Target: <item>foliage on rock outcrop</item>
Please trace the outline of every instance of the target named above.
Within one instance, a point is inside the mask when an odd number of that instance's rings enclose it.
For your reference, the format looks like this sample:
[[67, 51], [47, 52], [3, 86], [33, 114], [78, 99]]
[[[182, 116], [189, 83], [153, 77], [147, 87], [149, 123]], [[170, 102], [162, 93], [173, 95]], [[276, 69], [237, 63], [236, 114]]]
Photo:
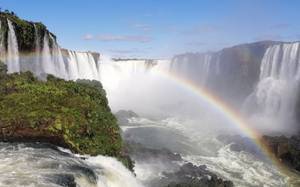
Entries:
[[58, 79], [49, 75], [47, 81], [42, 81], [38, 80], [29, 72], [11, 74], [7, 75], [5, 66], [1, 64], [0, 71], [0, 126], [1, 130], [0, 139], [8, 141], [25, 141], [29, 140], [44, 141], [67, 147], [79, 153], [95, 155], [100, 154], [121, 157], [122, 141], [116, 119], [111, 112], [106, 97], [105, 92], [99, 82], [94, 82], [87, 84], [88, 81], [81, 81], [75, 82]]

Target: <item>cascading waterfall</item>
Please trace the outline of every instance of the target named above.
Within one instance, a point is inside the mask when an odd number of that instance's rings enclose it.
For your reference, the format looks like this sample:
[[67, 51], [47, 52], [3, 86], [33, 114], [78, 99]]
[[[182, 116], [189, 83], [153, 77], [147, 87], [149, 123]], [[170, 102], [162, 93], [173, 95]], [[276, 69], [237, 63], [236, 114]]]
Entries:
[[56, 75], [55, 69], [54, 65], [52, 61], [52, 57], [49, 45], [49, 39], [47, 34], [45, 34], [43, 41], [42, 58], [41, 64], [42, 68], [42, 72], [54, 75]]
[[300, 67], [300, 53], [299, 42], [294, 43], [288, 43], [277, 45], [272, 46], [268, 48], [262, 60], [261, 67], [260, 78], [255, 90], [253, 94], [250, 95], [246, 101], [246, 107], [250, 108], [253, 107], [253, 103], [258, 116], [268, 119], [269, 118], [275, 119], [285, 123], [289, 122], [292, 123], [294, 122], [290, 120], [295, 118], [295, 106], [298, 94], [299, 89]]
[[173, 58], [171, 67], [171, 71], [173, 71], [180, 75], [190, 79], [202, 85], [204, 85], [208, 84], [209, 80], [215, 76], [216, 75], [220, 74], [220, 63], [219, 54], [216, 54], [206, 53], [204, 54], [194, 54], [180, 55]]
[[79, 78], [78, 65], [77, 61], [78, 61], [76, 56], [76, 52], [72, 51], [69, 50], [68, 53], [68, 57], [67, 61], [69, 61], [68, 68], [69, 73], [69, 77], [71, 80], [75, 80]]
[[[51, 74], [64, 79], [69, 80], [85, 79], [94, 80], [99, 80], [98, 59], [97, 62], [90, 52], [77, 52], [68, 50], [64, 56], [62, 50], [58, 45], [53, 37], [49, 34], [44, 36], [44, 45], [42, 53], [42, 70], [44, 73]], [[49, 43], [49, 39], [53, 45], [51, 50]]]
[[68, 56], [66, 60], [67, 62], [67, 73], [69, 77], [69, 79], [74, 80], [79, 79], [100, 80], [99, 77], [99, 71], [98, 67], [100, 62], [95, 60], [91, 53], [87, 52], [77, 52], [68, 50]]
[[[94, 80], [100, 80], [99, 72], [100, 64], [99, 60], [95, 58], [90, 52], [78, 52], [67, 50], [65, 50], [67, 54], [63, 54], [63, 49], [61, 49], [54, 38], [51, 33], [47, 32], [42, 37], [36, 25], [34, 25], [35, 49], [33, 55], [23, 54], [19, 50], [18, 45], [17, 38], [15, 34], [14, 27], [11, 21], [7, 20], [9, 30], [7, 40], [7, 50], [5, 46], [5, 41], [4, 32], [0, 32], [0, 54], [0, 59], [6, 63], [8, 67], [8, 72], [11, 73], [23, 71], [30, 71], [34, 73], [37, 77], [44, 78], [46, 74], [51, 74], [57, 77], [67, 80], [85, 79]], [[2, 26], [0, 22], [0, 31]]]
[[75, 52], [69, 51], [69, 55], [70, 55], [68, 64], [70, 68], [68, 69], [70, 70], [69, 73], [72, 78], [70, 79], [82, 79], [99, 80], [97, 67], [96, 62], [93, 57], [90, 53], [82, 52]]
[[[43, 42], [42, 59], [42, 72], [47, 74], [51, 74], [60, 78], [67, 79], [68, 79], [68, 75], [66, 71], [65, 63], [63, 59], [62, 53], [60, 48], [57, 44], [54, 38], [49, 34], [45, 34]], [[50, 49], [50, 43], [49, 45], [50, 40], [52, 44], [52, 49]]]
[[7, 19], [9, 31], [8, 32], [8, 36], [7, 41], [8, 39], [7, 54], [7, 61], [8, 73], [20, 72], [19, 55], [18, 44], [14, 29], [14, 26], [13, 26], [11, 21]]
[[53, 36], [49, 34], [49, 36], [53, 45], [52, 46], [52, 64], [54, 65], [55, 71], [55, 75], [59, 77], [64, 79], [68, 79], [68, 74], [67, 74], [65, 65], [62, 54], [61, 50], [57, 43], [53, 37]]
[[5, 42], [4, 32], [1, 32], [2, 24], [1, 20], [0, 23], [0, 59], [1, 61], [5, 61], [5, 45], [4, 40]]
[[39, 31], [36, 25], [34, 23], [35, 39], [35, 56], [34, 69], [34, 73], [35, 71], [37, 75], [40, 75], [41, 74], [40, 70], [41, 72], [41, 63], [40, 65], [41, 57], [41, 45], [39, 44], [41, 44], [40, 40], [41, 42], [41, 38], [39, 32]]

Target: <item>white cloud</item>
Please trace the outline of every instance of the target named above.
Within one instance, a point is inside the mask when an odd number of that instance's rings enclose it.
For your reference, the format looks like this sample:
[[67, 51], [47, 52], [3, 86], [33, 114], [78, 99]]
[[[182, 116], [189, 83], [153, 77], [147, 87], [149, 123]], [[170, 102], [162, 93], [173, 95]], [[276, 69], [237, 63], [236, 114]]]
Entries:
[[270, 29], [286, 29], [291, 27], [291, 25], [286, 23], [278, 23], [280, 24], [275, 24], [270, 26]]
[[119, 49], [112, 49], [108, 51], [112, 52], [110, 53], [121, 54], [130, 54], [143, 53], [143, 51], [138, 49], [131, 49], [127, 50]]
[[83, 39], [86, 40], [92, 40], [94, 36], [90, 34], [87, 34], [83, 36]]
[[104, 35], [95, 35], [87, 34], [82, 38], [85, 40], [94, 40], [106, 42], [133, 42], [146, 43], [151, 41], [152, 39], [152, 38], [148, 36], [138, 35], [114, 35], [110, 34]]
[[218, 27], [214, 25], [206, 24], [208, 25], [204, 25], [196, 26], [192, 28], [188, 29], [183, 32], [183, 34], [196, 35], [206, 33], [216, 32], [218, 31]]
[[144, 31], [150, 31], [151, 30], [151, 26], [147, 24], [134, 24], [133, 27], [139, 29], [143, 30]]

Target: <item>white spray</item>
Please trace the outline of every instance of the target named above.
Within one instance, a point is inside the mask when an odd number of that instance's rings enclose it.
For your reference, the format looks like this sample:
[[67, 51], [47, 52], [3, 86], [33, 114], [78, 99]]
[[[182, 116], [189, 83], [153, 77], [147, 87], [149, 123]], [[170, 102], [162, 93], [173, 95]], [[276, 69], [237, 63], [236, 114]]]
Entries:
[[9, 29], [8, 33], [8, 37], [7, 56], [7, 61], [8, 73], [20, 72], [19, 55], [18, 44], [14, 29], [14, 27], [11, 21], [9, 20], [7, 20]]

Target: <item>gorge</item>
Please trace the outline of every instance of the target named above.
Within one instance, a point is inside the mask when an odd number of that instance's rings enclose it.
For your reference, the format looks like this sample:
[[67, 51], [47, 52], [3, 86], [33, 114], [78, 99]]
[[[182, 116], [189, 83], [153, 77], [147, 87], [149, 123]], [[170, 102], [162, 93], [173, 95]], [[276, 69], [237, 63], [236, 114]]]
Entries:
[[[56, 37], [41, 23], [28, 22], [8, 13], [0, 13], [0, 60], [7, 65], [8, 79], [15, 79], [18, 84], [9, 88], [3, 80], [4, 87], [16, 93], [24, 84], [15, 77], [26, 76], [30, 83], [44, 86], [51, 83], [50, 91], [61, 86], [69, 88], [76, 81], [98, 81], [102, 83], [101, 91], [102, 97], [108, 99], [103, 106], [106, 109], [100, 110], [101, 124], [106, 124], [110, 120], [114, 121], [109, 108], [115, 113], [122, 131], [121, 133], [126, 145], [123, 151], [131, 157], [135, 163], [133, 170], [136, 176], [115, 159], [118, 155], [107, 152], [81, 152], [75, 149], [78, 145], [72, 146], [57, 145], [73, 150], [73, 153], [66, 149], [47, 144], [49, 139], [40, 143], [24, 142], [0, 142], [0, 165], [7, 169], [1, 171], [0, 184], [19, 186], [23, 185], [46, 186], [184, 186], [296, 186], [300, 184], [299, 174], [295, 171], [287, 174], [274, 164], [274, 160], [263, 153], [261, 145], [255, 142], [261, 137], [253, 136], [249, 129], [255, 129], [253, 134], [282, 135], [299, 137], [299, 123], [297, 116], [299, 108], [300, 42], [284, 42], [264, 41], [230, 47], [216, 52], [202, 53], [188, 53], [175, 56], [171, 59], [124, 59], [114, 60], [105, 55], [93, 52], [78, 52], [61, 48], [57, 42]], [[294, 137], [290, 140], [283, 140], [288, 147], [281, 152], [288, 153], [295, 160], [293, 168], [299, 171], [300, 163], [296, 161], [300, 154], [298, 139]], [[91, 142], [111, 145], [115, 128], [106, 130], [109, 138], [104, 140], [100, 138]], [[86, 102], [93, 101], [94, 95], [83, 89], [89, 86], [78, 87], [84, 93], [81, 106]], [[62, 89], [56, 93], [65, 101], [79, 96], [75, 94], [68, 98], [69, 91]], [[38, 170], [30, 172], [24, 161]], [[3, 122], [7, 117], [3, 114], [0, 118]], [[27, 71], [31, 71], [34, 76], [28, 75]], [[90, 144], [88, 140], [80, 145]], [[94, 101], [103, 105], [102, 101]], [[69, 101], [75, 105], [80, 103]], [[119, 151], [119, 147], [111, 150]], [[247, 123], [245, 129], [241, 126]], [[19, 168], [16, 175], [15, 168]], [[284, 161], [289, 161], [283, 156]], [[29, 88], [35, 88], [33, 84]], [[89, 154], [80, 155], [74, 153]], [[292, 140], [296, 142], [287, 143]]]

